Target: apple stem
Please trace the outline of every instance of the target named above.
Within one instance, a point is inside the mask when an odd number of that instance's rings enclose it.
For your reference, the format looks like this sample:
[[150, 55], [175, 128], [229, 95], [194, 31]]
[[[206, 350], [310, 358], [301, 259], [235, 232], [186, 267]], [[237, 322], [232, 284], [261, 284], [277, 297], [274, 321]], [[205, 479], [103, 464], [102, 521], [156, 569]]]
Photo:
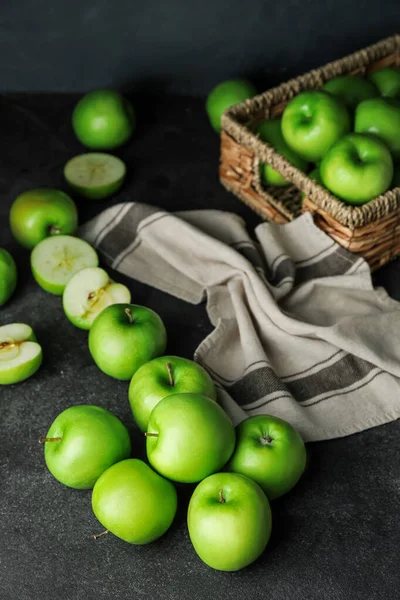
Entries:
[[62, 232], [62, 229], [54, 225], [50, 225], [48, 229], [50, 235], [54, 234], [58, 234]]
[[146, 432], [143, 434], [147, 437], [158, 437], [159, 434], [157, 433]]
[[129, 308], [125, 308], [125, 312], [128, 317], [130, 323], [131, 325], [134, 321], [134, 319], [130, 309]]
[[175, 384], [172, 371], [172, 366], [170, 362], [167, 362], [166, 365], [168, 372], [170, 385], [172, 388]]
[[110, 531], [106, 530], [104, 531], [99, 534], [93, 535], [93, 539], [96, 540], [100, 537], [105, 535], [109, 533], [109, 532]]
[[39, 443], [41, 444], [49, 442], [57, 442], [62, 440], [62, 437], [40, 437], [39, 439]]
[[219, 489], [219, 502], [222, 504], [226, 502], [225, 499], [224, 500], [222, 493], [223, 495], [223, 490], [221, 489]]

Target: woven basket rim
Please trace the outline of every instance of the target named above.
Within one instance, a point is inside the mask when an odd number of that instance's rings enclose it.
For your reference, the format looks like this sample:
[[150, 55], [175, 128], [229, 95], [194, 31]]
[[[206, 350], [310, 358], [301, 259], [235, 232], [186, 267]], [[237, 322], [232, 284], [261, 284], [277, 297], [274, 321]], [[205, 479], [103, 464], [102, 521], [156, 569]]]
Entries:
[[328, 80], [339, 75], [367, 69], [370, 64], [393, 55], [400, 61], [400, 34], [395, 34], [363, 49], [291, 79], [252, 98], [227, 109], [222, 117], [222, 130], [250, 151], [261, 161], [269, 164], [311, 199], [314, 204], [328, 213], [341, 224], [351, 229], [364, 226], [400, 208], [400, 187], [390, 190], [363, 205], [353, 206], [346, 204], [294, 166], [270, 145], [262, 140], [248, 127], [257, 115], [264, 114], [267, 119], [272, 118], [271, 109], [282, 103], [286, 103], [294, 96], [305, 89], [318, 89]]

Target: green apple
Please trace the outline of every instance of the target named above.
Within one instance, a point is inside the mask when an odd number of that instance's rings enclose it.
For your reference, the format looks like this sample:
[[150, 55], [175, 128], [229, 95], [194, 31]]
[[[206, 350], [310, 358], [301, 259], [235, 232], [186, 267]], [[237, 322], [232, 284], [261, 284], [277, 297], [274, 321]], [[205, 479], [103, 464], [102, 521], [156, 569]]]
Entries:
[[368, 135], [356, 134], [349, 134], [337, 142], [327, 153], [320, 166], [320, 172], [323, 183], [334, 194], [350, 204], [363, 204], [385, 192], [389, 188], [393, 174], [393, 162], [389, 150], [379, 139]]
[[189, 503], [187, 523], [190, 539], [199, 558], [211, 568], [223, 571], [236, 571], [247, 566], [256, 560], [264, 551], [270, 538], [272, 523], [270, 506], [267, 498], [261, 488], [254, 481], [243, 475], [232, 473], [216, 473], [203, 480], [196, 488]]
[[350, 117], [346, 107], [334, 96], [324, 91], [312, 90], [300, 93], [290, 101], [283, 112], [282, 121], [282, 133], [287, 144], [296, 152], [307, 161], [319, 162], [331, 146], [351, 129]]
[[85, 241], [75, 237], [74, 236], [60, 236], [47, 238], [38, 243], [32, 251], [30, 260], [32, 272], [36, 281], [45, 291], [58, 295], [62, 295], [68, 282], [73, 276], [81, 270], [88, 267], [96, 267], [98, 264], [98, 256], [94, 249]]
[[17, 282], [17, 269], [16, 264], [12, 256], [7, 250], [0, 248], [0, 307], [10, 299], [15, 290]]
[[355, 114], [355, 124], [354, 128], [355, 132], [370, 134], [376, 136], [387, 145], [392, 155], [394, 160], [400, 160], [400, 101], [389, 98], [377, 98], [364, 101], [357, 106]]
[[146, 443], [146, 451], [149, 462], [160, 474], [174, 481], [182, 483], [194, 483], [221, 469], [229, 459], [234, 449], [235, 443], [235, 431], [228, 417], [222, 408], [213, 400], [199, 394], [188, 393], [169, 395], [161, 400], [152, 411], [149, 419]]
[[[258, 127], [259, 138], [267, 142], [272, 146], [292, 164], [299, 169], [303, 171], [307, 170], [307, 162], [298, 155], [288, 146], [283, 137], [281, 129], [281, 119], [272, 119], [264, 122]], [[285, 186], [291, 184], [282, 175], [268, 164], [260, 163], [261, 176], [262, 182], [265, 186]]]
[[221, 118], [226, 109], [232, 106], [240, 103], [255, 96], [257, 92], [254, 86], [246, 80], [242, 79], [235, 79], [225, 81], [217, 85], [208, 95], [206, 103], [206, 111], [210, 121], [211, 125], [218, 134], [221, 129]]
[[400, 164], [396, 164], [395, 166], [394, 164], [394, 171], [391, 186], [390, 185], [391, 188], [400, 187]]
[[105, 198], [118, 192], [124, 181], [126, 174], [126, 166], [122, 160], [109, 154], [97, 152], [79, 155], [74, 157], [68, 161], [64, 168], [64, 176], [67, 182], [74, 191], [82, 196], [96, 200]]
[[95, 516], [107, 530], [128, 543], [141, 545], [150, 543], [163, 535], [169, 529], [175, 516], [177, 508], [177, 494], [174, 485], [155, 472], [145, 463], [138, 459], [128, 459], [113, 465], [100, 476], [94, 487], [92, 495], [92, 506]]
[[299, 433], [286, 421], [270, 415], [259, 415], [245, 419], [236, 428], [236, 445], [235, 450], [227, 466], [227, 470], [245, 475], [256, 482], [263, 490], [270, 500], [280, 497], [294, 487], [303, 473], [306, 465], [306, 451], [304, 443]]
[[100, 312], [108, 306], [118, 303], [130, 303], [131, 299], [131, 295], [129, 290], [125, 285], [113, 282], [109, 277], [106, 271], [98, 267], [90, 267], [81, 270], [72, 277], [68, 282], [63, 293], [63, 305], [64, 311], [69, 320], [77, 327], [85, 330], [89, 330], [94, 320]]
[[129, 101], [116, 91], [108, 90], [96, 90], [85, 95], [76, 105], [72, 117], [72, 124], [75, 134], [82, 144], [92, 149], [101, 150], [114, 149], [122, 145], [129, 140], [135, 128], [135, 112]]
[[58, 415], [50, 427], [46, 437], [40, 438], [40, 442], [44, 444], [44, 455], [47, 467], [52, 475], [60, 482], [69, 487], [77, 489], [91, 489], [101, 474], [113, 464], [129, 457], [131, 450], [131, 443], [127, 429], [117, 417], [110, 412], [98, 406], [86, 405], [76, 405], [68, 408]]
[[350, 110], [354, 110], [361, 101], [379, 96], [379, 92], [376, 86], [370, 81], [361, 77], [356, 76], [344, 75], [329, 80], [323, 87], [324, 90], [338, 97]]
[[121, 380], [129, 380], [142, 365], [156, 357], [161, 355], [165, 352], [167, 336], [164, 324], [158, 314], [146, 307], [125, 303], [119, 303], [105, 308], [94, 321], [89, 332], [89, 350], [97, 366], [106, 374]]
[[161, 356], [145, 364], [137, 370], [132, 378], [129, 388], [129, 400], [134, 419], [144, 433], [147, 429], [150, 415], [155, 406], [164, 398], [173, 394], [186, 393], [200, 394], [215, 400], [217, 399], [216, 389], [209, 375], [203, 367], [190, 360], [174, 356]]
[[381, 95], [387, 97], [396, 98], [400, 100], [400, 70], [392, 67], [387, 67], [369, 74], [368, 78], [378, 89]]
[[39, 368], [42, 362], [42, 350], [36, 339], [33, 331], [30, 326], [22, 323], [7, 324], [9, 325], [0, 326], [0, 385], [5, 385], [17, 383], [25, 380], [33, 375]]
[[50, 236], [75, 234], [78, 223], [78, 216], [75, 203], [68, 195], [61, 191], [54, 189], [33, 189], [23, 193], [16, 198], [11, 207], [9, 219], [12, 233], [17, 241], [27, 249], [32, 249], [42, 240]]

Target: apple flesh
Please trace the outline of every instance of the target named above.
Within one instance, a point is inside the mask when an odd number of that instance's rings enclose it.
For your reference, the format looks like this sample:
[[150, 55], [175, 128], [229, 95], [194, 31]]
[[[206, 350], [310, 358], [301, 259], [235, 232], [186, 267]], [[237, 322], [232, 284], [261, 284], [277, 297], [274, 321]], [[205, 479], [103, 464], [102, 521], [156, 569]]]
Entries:
[[267, 498], [260, 487], [252, 480], [242, 475], [233, 473], [216, 473], [206, 478], [196, 487], [189, 504], [187, 521], [190, 539], [196, 552], [202, 561], [213, 569], [224, 571], [236, 571], [247, 566], [256, 560], [264, 551], [270, 538], [272, 523], [270, 506]]
[[129, 400], [134, 419], [144, 433], [147, 429], [150, 415], [155, 406], [164, 398], [173, 394], [186, 393], [200, 394], [215, 400], [217, 396], [215, 387], [210, 377], [203, 367], [190, 360], [173, 356], [163, 356], [154, 359], [139, 368], [132, 378], [129, 388]]
[[75, 203], [68, 195], [61, 191], [54, 189], [33, 189], [25, 192], [18, 196], [11, 206], [10, 215], [10, 226], [15, 239], [23, 246], [28, 249], [32, 249], [42, 240], [49, 236], [74, 234], [78, 224], [78, 216]]
[[282, 133], [286, 142], [295, 152], [306, 160], [312, 162], [319, 162], [333, 144], [351, 129], [350, 116], [345, 106], [332, 95], [324, 91], [311, 90], [303, 92], [294, 97], [285, 108], [282, 117]]
[[125, 303], [110, 305], [100, 313], [91, 326], [89, 334], [89, 350], [97, 366], [106, 374], [120, 380], [129, 380], [142, 365], [156, 357], [163, 354], [165, 350], [167, 337], [165, 327], [161, 319], [154, 311], [141, 306]]
[[228, 417], [224, 411], [214, 400], [198, 394], [185, 393], [167, 396], [158, 403], [151, 413], [148, 425], [146, 449], [148, 459], [153, 468], [164, 476], [174, 481], [182, 483], [194, 483], [221, 469], [229, 459], [234, 449], [235, 443], [235, 431]]
[[59, 481], [69, 487], [79, 489], [91, 489], [101, 474], [113, 464], [129, 457], [131, 450], [131, 443], [127, 429], [117, 417], [101, 407], [89, 405], [77, 405], [64, 410], [53, 422], [46, 436], [39, 440], [45, 444], [44, 453], [46, 464], [51, 474]]
[[0, 385], [5, 385], [17, 383], [25, 380], [33, 375], [39, 368], [42, 362], [42, 350], [36, 339], [33, 331], [30, 326], [22, 323], [15, 323], [6, 325], [0, 327]]
[[140, 459], [127, 459], [112, 466], [101, 475], [94, 486], [92, 497], [92, 506], [94, 514], [106, 530], [128, 543], [141, 545], [150, 543], [164, 534], [169, 528], [175, 516], [177, 508], [177, 494], [173, 484], [156, 473]]
[[355, 134], [349, 134], [337, 142], [327, 153], [320, 166], [320, 173], [324, 185], [337, 196], [350, 204], [363, 204], [385, 192], [391, 184], [393, 173], [393, 162], [388, 148], [378, 139], [367, 135]]
[[69, 320], [77, 327], [85, 330], [89, 330], [95, 318], [108, 306], [118, 303], [130, 303], [131, 299], [131, 295], [129, 289], [124, 285], [112, 281], [109, 277], [106, 271], [98, 267], [92, 267], [83, 269], [74, 275], [68, 282], [63, 293], [63, 305], [64, 311]]
[[375, 99], [366, 100], [358, 105], [355, 114], [355, 123], [354, 128], [355, 132], [360, 133], [369, 134], [375, 136], [387, 145], [395, 161], [400, 160], [400, 101], [389, 98], [377, 98]]
[[17, 268], [14, 259], [8, 251], [0, 247], [0, 307], [6, 303], [12, 296], [15, 290], [17, 282]]
[[256, 482], [263, 490], [270, 500], [277, 498], [288, 492], [297, 483], [304, 471], [306, 463], [306, 451], [304, 443], [300, 435], [288, 422], [270, 415], [260, 415], [245, 419], [236, 427], [236, 434], [237, 440], [235, 450], [227, 466], [227, 470], [245, 475]]

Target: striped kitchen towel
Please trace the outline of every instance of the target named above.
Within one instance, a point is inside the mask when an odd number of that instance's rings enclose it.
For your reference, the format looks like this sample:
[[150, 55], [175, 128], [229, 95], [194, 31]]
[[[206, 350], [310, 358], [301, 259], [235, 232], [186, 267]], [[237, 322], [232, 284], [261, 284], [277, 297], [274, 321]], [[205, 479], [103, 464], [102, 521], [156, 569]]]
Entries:
[[192, 303], [199, 303], [206, 298], [208, 315], [215, 330], [197, 348], [195, 359], [207, 369], [218, 386], [222, 404], [235, 424], [247, 416], [267, 413], [282, 417], [296, 426], [306, 440], [320, 440], [348, 435], [399, 418], [400, 411], [400, 304], [389, 297], [383, 289], [373, 289], [369, 267], [364, 260], [346, 251], [315, 226], [309, 213], [286, 225], [264, 223], [255, 228], [254, 239], [249, 236], [244, 223], [237, 215], [214, 210], [188, 211], [172, 214], [148, 205], [127, 202], [109, 208], [82, 227], [80, 235], [96, 247], [105, 263], [124, 274]]

